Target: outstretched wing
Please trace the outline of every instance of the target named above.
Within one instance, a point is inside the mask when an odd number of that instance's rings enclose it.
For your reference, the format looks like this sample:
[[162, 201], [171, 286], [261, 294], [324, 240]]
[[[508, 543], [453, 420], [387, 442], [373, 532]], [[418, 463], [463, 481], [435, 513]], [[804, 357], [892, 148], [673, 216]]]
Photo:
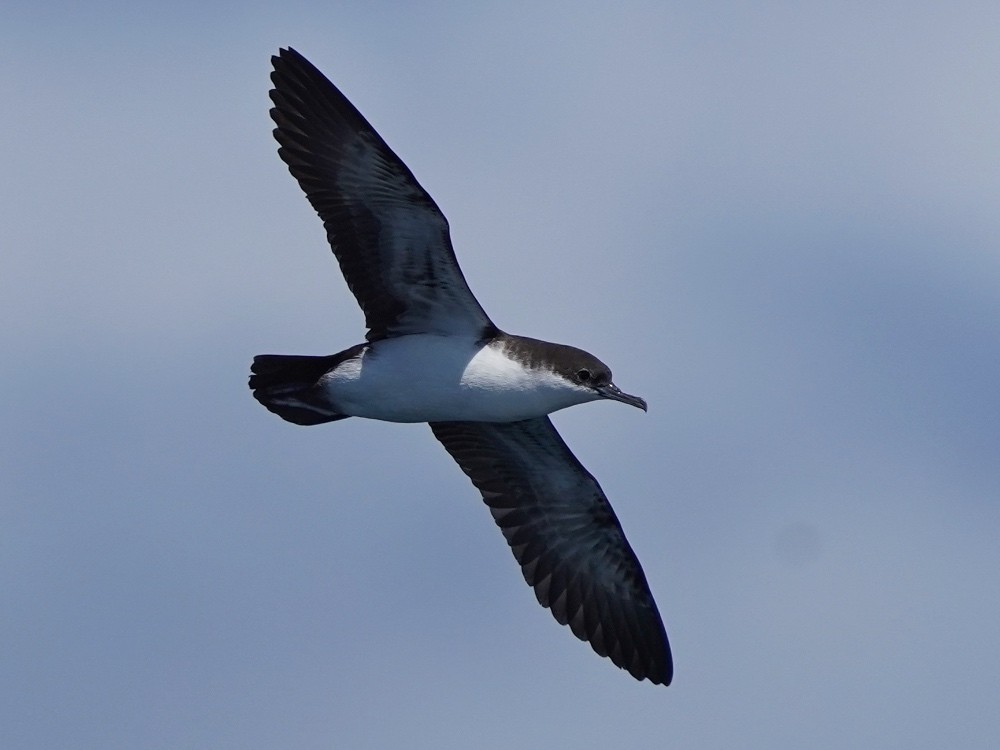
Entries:
[[638, 679], [649, 679], [652, 683], [669, 684], [672, 677], [672, 660], [666, 633], [643, 572], [602, 489], [564, 443], [548, 417], [509, 423], [454, 422], [431, 423], [432, 431], [480, 491], [542, 606], [549, 608], [557, 621], [571, 628], [575, 635]]
[[327, 236], [348, 284], [365, 313], [369, 340], [415, 333], [486, 335], [495, 328], [465, 282], [451, 244], [447, 220], [413, 175], [345, 96], [313, 65], [293, 49], [283, 49], [272, 60], [274, 136], [280, 145], [279, 154], [324, 222]]

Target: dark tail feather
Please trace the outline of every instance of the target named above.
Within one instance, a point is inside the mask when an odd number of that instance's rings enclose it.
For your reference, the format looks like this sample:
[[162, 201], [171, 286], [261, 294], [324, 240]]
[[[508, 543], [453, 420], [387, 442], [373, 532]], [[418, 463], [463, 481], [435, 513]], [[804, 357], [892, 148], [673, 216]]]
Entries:
[[290, 422], [301, 425], [313, 425], [342, 419], [348, 417], [333, 410], [316, 387], [319, 378], [343, 359], [342, 355], [318, 356], [283, 355], [257, 355], [253, 360], [249, 385], [255, 398], [270, 411]]

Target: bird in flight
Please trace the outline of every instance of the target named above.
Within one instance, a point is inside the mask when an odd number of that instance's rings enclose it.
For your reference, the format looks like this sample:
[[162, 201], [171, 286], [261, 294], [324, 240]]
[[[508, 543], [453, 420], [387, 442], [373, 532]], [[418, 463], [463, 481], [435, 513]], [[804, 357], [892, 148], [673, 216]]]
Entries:
[[255, 398], [270, 411], [298, 425], [313, 425], [354, 417], [405, 423], [424, 421], [480, 492], [541, 605], [595, 651], [638, 679], [666, 685], [672, 680], [672, 658], [665, 630], [641, 567], [602, 488], [567, 447], [547, 416], [556, 410], [604, 398], [647, 410], [644, 399], [624, 393], [613, 383], [610, 369], [592, 354], [573, 347], [505, 333], [494, 325], [470, 290], [457, 262], [444, 215], [407, 167], [345, 96], [315, 67], [294, 49], [282, 49], [272, 60], [271, 115], [280, 156], [318, 214], [345, 279], [363, 311], [368, 331], [364, 342], [329, 356], [261, 355], [254, 357], [249, 384]]

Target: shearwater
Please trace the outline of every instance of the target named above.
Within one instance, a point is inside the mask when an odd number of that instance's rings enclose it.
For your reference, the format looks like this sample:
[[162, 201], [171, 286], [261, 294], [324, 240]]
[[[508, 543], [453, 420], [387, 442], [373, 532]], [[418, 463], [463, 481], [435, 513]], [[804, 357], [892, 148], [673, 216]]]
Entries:
[[342, 272], [366, 317], [366, 342], [329, 356], [260, 355], [254, 358], [249, 383], [255, 398], [268, 409], [296, 425], [314, 425], [355, 416], [397, 422], [425, 422], [481, 493], [540, 604], [596, 651], [638, 679], [669, 685], [673, 661], [664, 627], [641, 567], [601, 487], [567, 447], [546, 415], [573, 405], [607, 398], [647, 410], [644, 399], [624, 393], [613, 383], [610, 369], [593, 355], [573, 347], [507, 334], [495, 326], [471, 292], [455, 258], [445, 217], [414, 176], [346, 97], [313, 65], [293, 49], [282, 49], [272, 60], [271, 114], [281, 157], [319, 215]]

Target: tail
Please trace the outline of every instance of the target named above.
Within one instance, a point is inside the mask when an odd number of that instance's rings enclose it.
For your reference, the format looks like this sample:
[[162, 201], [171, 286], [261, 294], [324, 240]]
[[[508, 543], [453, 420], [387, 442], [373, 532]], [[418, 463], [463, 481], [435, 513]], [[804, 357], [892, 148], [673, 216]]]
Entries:
[[254, 397], [266, 408], [289, 422], [301, 425], [314, 425], [346, 418], [350, 415], [341, 414], [332, 409], [320, 390], [316, 388], [318, 379], [344, 358], [341, 354], [328, 356], [260, 355], [254, 357], [249, 382]]

